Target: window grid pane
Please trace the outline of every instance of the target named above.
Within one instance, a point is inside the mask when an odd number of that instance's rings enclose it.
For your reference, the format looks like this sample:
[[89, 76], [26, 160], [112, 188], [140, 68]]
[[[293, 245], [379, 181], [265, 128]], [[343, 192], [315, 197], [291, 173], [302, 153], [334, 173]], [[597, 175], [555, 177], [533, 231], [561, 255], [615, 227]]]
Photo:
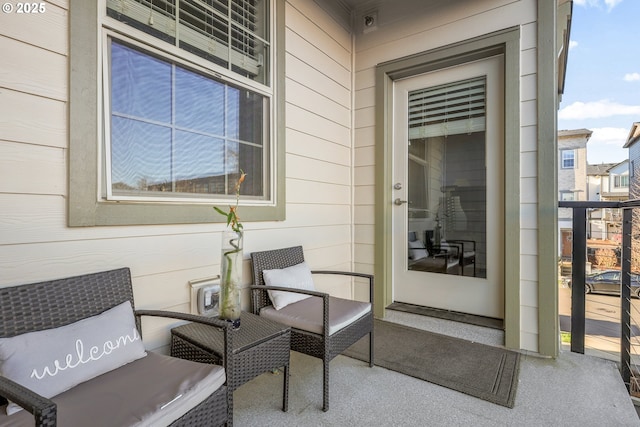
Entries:
[[251, 185], [243, 185], [242, 194], [265, 199], [263, 178], [264, 146], [268, 99], [261, 95], [194, 72], [179, 65], [158, 59], [139, 50], [111, 40], [111, 165], [111, 190], [117, 196], [174, 194], [179, 193], [223, 196], [234, 194], [233, 184], [243, 169], [251, 176]]

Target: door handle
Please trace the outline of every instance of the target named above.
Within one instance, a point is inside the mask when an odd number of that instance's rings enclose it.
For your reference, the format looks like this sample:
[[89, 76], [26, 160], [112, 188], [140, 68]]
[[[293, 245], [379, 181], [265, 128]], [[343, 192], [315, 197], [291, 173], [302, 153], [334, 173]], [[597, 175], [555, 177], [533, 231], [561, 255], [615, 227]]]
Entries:
[[408, 201], [404, 200], [399, 199], [401, 198], [396, 198], [393, 203], [398, 206], [402, 205], [403, 204], [408, 203]]

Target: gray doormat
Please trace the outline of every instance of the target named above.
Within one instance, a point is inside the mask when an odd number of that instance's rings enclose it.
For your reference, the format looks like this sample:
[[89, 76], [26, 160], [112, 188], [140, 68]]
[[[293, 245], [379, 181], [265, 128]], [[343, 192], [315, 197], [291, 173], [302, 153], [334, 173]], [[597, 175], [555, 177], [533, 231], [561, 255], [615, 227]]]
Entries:
[[[519, 369], [520, 353], [417, 329], [376, 319], [374, 323], [374, 361], [376, 365], [461, 392], [493, 403], [512, 408], [514, 404]], [[350, 347], [343, 353], [347, 356], [368, 362], [369, 341], [367, 336]]]
[[392, 310], [405, 312], [432, 317], [455, 321], [499, 330], [504, 330], [503, 321], [504, 320], [487, 317], [474, 315], [452, 311], [422, 306], [400, 302], [394, 302], [386, 308]]

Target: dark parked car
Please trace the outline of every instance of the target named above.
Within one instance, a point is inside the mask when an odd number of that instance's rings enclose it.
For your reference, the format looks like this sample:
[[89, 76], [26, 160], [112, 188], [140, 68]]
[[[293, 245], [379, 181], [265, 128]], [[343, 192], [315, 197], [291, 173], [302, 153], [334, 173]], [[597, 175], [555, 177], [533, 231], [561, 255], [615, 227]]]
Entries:
[[[620, 295], [621, 283], [621, 272], [617, 270], [608, 270], [590, 274], [585, 277], [585, 293], [596, 293]], [[631, 272], [631, 296], [640, 297], [640, 275]], [[569, 287], [571, 287], [571, 281], [569, 281]]]

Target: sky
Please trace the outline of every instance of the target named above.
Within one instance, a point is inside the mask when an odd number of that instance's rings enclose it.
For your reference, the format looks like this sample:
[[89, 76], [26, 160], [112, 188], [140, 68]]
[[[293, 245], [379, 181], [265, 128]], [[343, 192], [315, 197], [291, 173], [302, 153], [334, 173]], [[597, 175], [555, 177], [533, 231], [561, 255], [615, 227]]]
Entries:
[[574, 0], [565, 88], [558, 114], [558, 130], [568, 130], [585, 128], [594, 132], [587, 144], [587, 160], [589, 164], [616, 163], [628, 158], [628, 149], [623, 149], [633, 123], [640, 122], [640, 56], [638, 48], [640, 44], [640, 0]]

